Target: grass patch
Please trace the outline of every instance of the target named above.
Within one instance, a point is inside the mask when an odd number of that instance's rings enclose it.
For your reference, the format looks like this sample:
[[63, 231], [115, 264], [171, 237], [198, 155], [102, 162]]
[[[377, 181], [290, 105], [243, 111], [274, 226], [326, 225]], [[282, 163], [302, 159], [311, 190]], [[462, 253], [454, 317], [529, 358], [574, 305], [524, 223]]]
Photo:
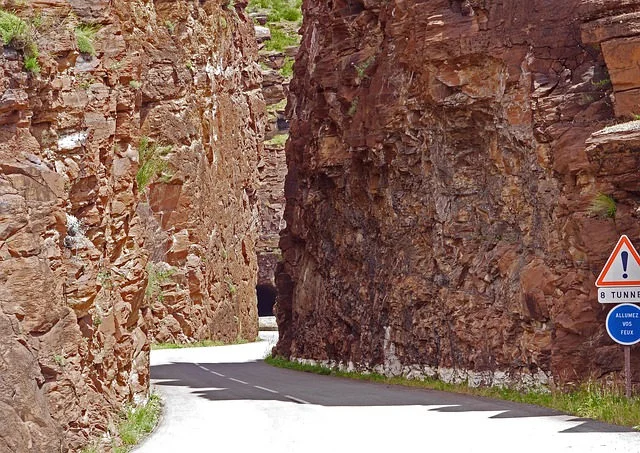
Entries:
[[299, 45], [300, 39], [296, 31], [299, 27], [302, 19], [302, 0], [249, 0], [248, 12], [259, 12], [267, 15], [267, 26], [270, 30], [271, 34], [271, 39], [265, 42], [264, 46], [265, 50], [282, 52], [286, 47]]
[[176, 25], [175, 23], [169, 20], [165, 20], [164, 24], [170, 34], [173, 35], [175, 31]]
[[352, 117], [353, 116], [356, 114], [359, 102], [359, 98], [355, 98], [351, 103], [349, 108], [347, 112], [348, 116]]
[[[127, 405], [120, 413], [116, 425], [109, 428], [109, 432], [110, 444], [108, 450], [113, 453], [127, 453], [154, 430], [159, 420], [162, 410], [162, 404], [158, 395], [152, 393], [149, 398], [146, 404], [137, 406]], [[79, 453], [97, 453], [107, 451], [105, 443], [105, 436], [100, 439], [96, 439], [88, 445], [87, 444]]]
[[375, 56], [371, 56], [365, 61], [359, 64], [355, 65], [354, 65], [358, 78], [361, 79], [365, 78], [367, 69], [375, 62]]
[[139, 161], [140, 166], [136, 175], [136, 180], [139, 190], [143, 191], [154, 178], [159, 177], [168, 177], [172, 176], [168, 172], [168, 162], [162, 158], [172, 151], [172, 146], [159, 146], [155, 143], [151, 143], [148, 137], [141, 137], [140, 142], [138, 147]]
[[[214, 347], [232, 345], [245, 344], [249, 343], [249, 340], [242, 338], [238, 338], [232, 342], [225, 342], [218, 340], [204, 340], [181, 344], [177, 343], [161, 343], [151, 344], [151, 350], [178, 349], [190, 348], [207, 347]], [[256, 339], [256, 341], [263, 341], [260, 339]]]
[[21, 44], [29, 40], [29, 28], [26, 22], [14, 14], [1, 10], [0, 11], [0, 35], [2, 39], [3, 45], [21, 46]]
[[282, 100], [275, 104], [268, 105], [267, 108], [267, 112], [276, 113], [274, 112], [286, 110], [285, 109], [287, 104], [287, 99], [282, 99]]
[[591, 203], [589, 208], [589, 212], [603, 217], [611, 218], [615, 218], [617, 207], [615, 200], [610, 196], [602, 193], [598, 193], [594, 198]]
[[44, 23], [43, 17], [41, 11], [36, 11], [30, 21], [33, 28], [38, 29], [42, 28], [42, 27]]
[[40, 71], [40, 67], [36, 56], [31, 56], [29, 57], [25, 57], [24, 60], [24, 66], [27, 71], [38, 74]]
[[176, 273], [175, 269], [162, 267], [150, 263], [147, 267], [147, 285], [145, 289], [145, 296], [148, 300], [154, 298], [161, 302], [164, 300], [162, 289], [162, 285], [170, 280], [172, 276]]
[[297, 22], [302, 19], [302, 14], [301, 10], [302, 0], [249, 0], [249, 11], [254, 12], [264, 10], [268, 13], [268, 22], [274, 22], [282, 21]]
[[286, 57], [284, 61], [284, 63], [281, 69], [280, 70], [281, 75], [286, 78], [288, 79], [292, 77], [293, 75], [293, 71], [294, 59], [290, 57]]
[[289, 136], [288, 134], [278, 134], [271, 139], [267, 141], [264, 142], [265, 145], [270, 146], [285, 146], [287, 140]]
[[418, 380], [413, 380], [402, 377], [388, 377], [374, 373], [347, 372], [318, 365], [308, 365], [290, 361], [281, 357], [270, 356], [265, 359], [266, 363], [277, 367], [313, 373], [389, 384], [467, 394], [536, 405], [553, 409], [580, 417], [585, 417], [618, 425], [632, 427], [640, 431], [640, 397], [636, 396], [628, 400], [624, 395], [624, 389], [620, 387], [611, 387], [591, 382], [569, 391], [529, 391], [525, 392], [501, 387], [471, 387], [465, 384], [452, 384], [432, 379]]
[[282, 28], [278, 25], [268, 24], [271, 34], [271, 39], [265, 42], [265, 49], [269, 50], [282, 52], [286, 48], [290, 46], [294, 46], [299, 44], [299, 39], [297, 35], [289, 34]]
[[159, 397], [155, 394], [151, 394], [147, 403], [139, 406], [126, 408], [121, 415], [121, 419], [117, 428], [118, 436], [122, 442], [122, 446], [114, 447], [113, 451], [117, 453], [124, 453], [128, 451], [150, 433], [153, 431], [159, 419], [161, 412], [161, 402]]
[[90, 446], [84, 447], [81, 451], [81, 453], [99, 453], [98, 447], [94, 445], [92, 445]]
[[95, 56], [96, 52], [94, 46], [94, 39], [97, 32], [99, 31], [100, 27], [96, 25], [82, 24], [75, 28], [75, 33], [77, 45], [80, 52], [88, 55]]
[[176, 343], [160, 343], [152, 344], [150, 349], [154, 350], [177, 349], [205, 347], [222, 346], [226, 344], [221, 341], [205, 340], [189, 343], [182, 344]]
[[603, 79], [595, 82], [593, 81], [591, 82], [594, 87], [599, 88], [604, 88], [609, 86], [610, 84], [611, 86], [611, 80], [609, 79]]
[[0, 36], [3, 45], [12, 47], [24, 53], [24, 65], [26, 70], [33, 73], [37, 73], [41, 70], [37, 59], [39, 52], [35, 40], [35, 31], [29, 24], [14, 14], [8, 12], [0, 9]]

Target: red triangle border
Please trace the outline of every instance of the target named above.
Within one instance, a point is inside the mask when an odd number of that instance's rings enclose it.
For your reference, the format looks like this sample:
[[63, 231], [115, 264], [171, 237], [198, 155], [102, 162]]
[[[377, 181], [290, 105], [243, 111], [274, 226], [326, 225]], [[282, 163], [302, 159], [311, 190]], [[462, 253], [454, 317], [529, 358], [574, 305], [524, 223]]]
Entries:
[[619, 240], [597, 279], [596, 284], [597, 287], [609, 287], [640, 286], [640, 280], [632, 281], [617, 281], [603, 282], [609, 271], [616, 259], [623, 245], [626, 245], [631, 253], [637, 264], [640, 265], [640, 256], [626, 235], [622, 235]]

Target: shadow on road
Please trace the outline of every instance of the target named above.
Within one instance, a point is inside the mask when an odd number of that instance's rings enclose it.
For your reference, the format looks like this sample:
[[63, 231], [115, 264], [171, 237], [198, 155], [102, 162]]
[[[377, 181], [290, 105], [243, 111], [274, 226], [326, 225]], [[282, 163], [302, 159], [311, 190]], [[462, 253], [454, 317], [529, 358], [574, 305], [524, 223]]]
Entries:
[[[151, 377], [155, 385], [188, 387], [198, 396], [213, 401], [246, 400], [266, 400], [299, 403], [303, 402], [324, 406], [443, 406], [429, 410], [441, 412], [462, 412], [477, 411], [500, 412], [490, 417], [496, 419], [557, 416], [563, 414], [557, 411], [536, 406], [473, 396], [348, 379], [277, 368], [260, 361], [239, 363], [175, 363], [151, 366]], [[588, 419], [577, 418], [568, 420], [583, 423], [560, 432], [566, 433], [607, 432], [634, 432], [628, 428], [603, 423]]]

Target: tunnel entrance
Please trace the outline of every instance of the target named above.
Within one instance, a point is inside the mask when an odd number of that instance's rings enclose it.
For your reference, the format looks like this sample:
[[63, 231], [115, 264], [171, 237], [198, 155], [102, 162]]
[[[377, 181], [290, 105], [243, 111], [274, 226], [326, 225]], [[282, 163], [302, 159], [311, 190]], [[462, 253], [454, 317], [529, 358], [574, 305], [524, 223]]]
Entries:
[[276, 290], [274, 286], [261, 284], [256, 286], [258, 309], [258, 316], [274, 316], [273, 309], [276, 299]]

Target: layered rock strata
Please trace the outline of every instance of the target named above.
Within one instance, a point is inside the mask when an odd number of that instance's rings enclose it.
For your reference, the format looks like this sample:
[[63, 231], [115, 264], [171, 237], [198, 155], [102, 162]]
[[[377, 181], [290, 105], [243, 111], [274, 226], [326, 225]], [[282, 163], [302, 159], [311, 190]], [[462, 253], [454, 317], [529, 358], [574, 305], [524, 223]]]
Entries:
[[[0, 1], [28, 24], [29, 36], [38, 47], [40, 72], [23, 58], [23, 42], [8, 43], [0, 57], [0, 368], [0, 452], [31, 452], [78, 451], [92, 435], [111, 429], [113, 416], [125, 402], [142, 402], [148, 392], [148, 329], [154, 336], [170, 316], [181, 326], [167, 337], [208, 336], [220, 339], [255, 338], [257, 327], [255, 303], [255, 221], [254, 174], [263, 110], [251, 26], [238, 1], [173, 2], [52, 0], [24, 2]], [[165, 289], [168, 275], [177, 283], [167, 288], [166, 309], [149, 308], [149, 295]], [[80, 35], [86, 36], [90, 46], [79, 52]]]
[[258, 191], [260, 214], [260, 232], [257, 244], [257, 251], [259, 264], [257, 285], [267, 285], [275, 288], [275, 276], [276, 264], [280, 260], [281, 254], [278, 243], [280, 231], [284, 228], [284, 183], [286, 172], [286, 161], [284, 149], [284, 145], [271, 145], [267, 144], [258, 167], [260, 184]]
[[[630, 120], [637, 107], [638, 70], [627, 56], [638, 53], [640, 41], [637, 0], [499, 1], [418, 1], [338, 0], [331, 2], [306, 2], [302, 46], [296, 62], [289, 103], [292, 114], [291, 139], [287, 145], [286, 228], [279, 243], [285, 260], [278, 274], [278, 319], [281, 335], [276, 352], [296, 359], [319, 361], [413, 376], [428, 375], [480, 384], [563, 384], [594, 377], [615, 377], [622, 367], [622, 351], [608, 337], [603, 324], [609, 307], [597, 304], [594, 281], [621, 232], [640, 243], [637, 144], [633, 123], [620, 129], [601, 129]], [[595, 199], [614, 205], [615, 217]]]
[[[294, 57], [297, 51], [296, 45], [283, 52], [260, 49], [259, 58], [262, 69], [262, 88], [267, 108], [267, 119], [265, 127], [265, 137], [264, 148], [258, 164], [258, 175], [259, 183], [257, 193], [260, 224], [258, 239], [256, 245], [258, 260], [258, 303], [261, 316], [271, 314], [276, 291], [275, 280], [276, 267], [281, 258], [279, 243], [280, 232], [286, 226], [283, 219], [285, 202], [284, 195], [284, 182], [287, 171], [284, 148], [289, 129], [289, 123], [286, 111], [286, 103], [291, 77], [283, 71], [288, 59]], [[258, 42], [270, 39], [270, 34], [265, 34]], [[256, 36], [260, 36], [260, 27], [256, 25]], [[261, 27], [268, 31], [267, 27]]]
[[145, 220], [151, 262], [146, 296], [151, 309], [147, 314], [151, 334], [157, 342], [186, 342], [210, 339], [230, 342], [242, 339], [253, 341], [257, 338], [256, 276], [257, 264], [255, 245], [259, 223], [257, 204], [257, 161], [262, 148], [265, 104], [263, 100], [253, 27], [241, 3], [209, 2], [197, 8], [187, 3], [180, 5], [169, 2], [155, 5], [159, 24], [171, 24], [164, 34], [165, 42], [144, 73], [149, 99], [142, 109], [148, 113], [146, 135], [155, 137], [158, 144], [173, 146], [165, 158], [168, 167], [148, 187], [139, 211]]

